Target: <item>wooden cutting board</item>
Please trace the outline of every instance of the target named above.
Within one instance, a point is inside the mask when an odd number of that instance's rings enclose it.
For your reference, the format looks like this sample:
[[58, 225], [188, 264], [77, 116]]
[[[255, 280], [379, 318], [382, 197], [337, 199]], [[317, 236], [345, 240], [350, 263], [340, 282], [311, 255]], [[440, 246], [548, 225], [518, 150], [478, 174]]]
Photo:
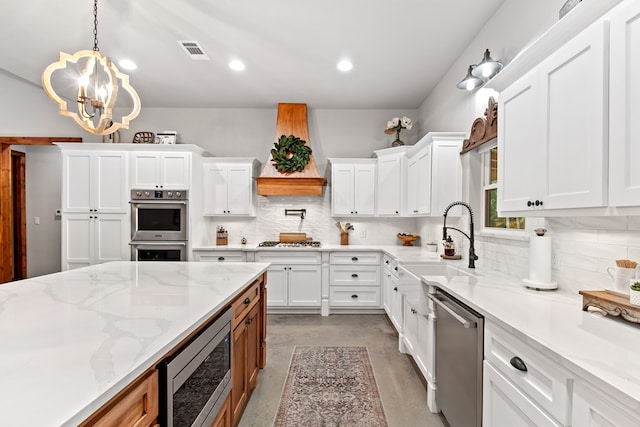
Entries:
[[302, 232], [284, 232], [279, 234], [279, 241], [282, 242], [300, 242], [309, 240], [313, 239], [311, 237], [306, 235], [306, 233]]

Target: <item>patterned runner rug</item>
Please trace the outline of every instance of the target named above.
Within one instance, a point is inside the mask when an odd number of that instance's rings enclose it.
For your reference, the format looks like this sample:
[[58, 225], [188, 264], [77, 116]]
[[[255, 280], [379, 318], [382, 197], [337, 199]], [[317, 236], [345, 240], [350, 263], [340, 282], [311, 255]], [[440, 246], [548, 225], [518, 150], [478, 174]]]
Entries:
[[319, 346], [296, 346], [294, 351], [273, 427], [388, 427], [366, 347], [344, 346], [323, 347]]

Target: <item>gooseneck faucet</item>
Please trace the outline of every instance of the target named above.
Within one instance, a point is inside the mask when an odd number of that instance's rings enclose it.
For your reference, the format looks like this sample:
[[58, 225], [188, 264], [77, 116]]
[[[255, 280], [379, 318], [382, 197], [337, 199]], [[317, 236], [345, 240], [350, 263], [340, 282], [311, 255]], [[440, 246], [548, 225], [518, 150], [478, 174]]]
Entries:
[[[445, 210], [443, 216], [444, 216], [443, 233], [443, 240], [447, 241], [447, 229], [450, 229], [458, 231], [470, 240], [469, 257], [469, 263], [468, 268], [475, 268], [475, 262], [478, 258], [475, 252], [474, 241], [474, 229], [473, 212], [471, 207], [468, 203], [461, 201], [457, 201], [450, 204]], [[470, 216], [469, 235], [459, 229], [452, 227], [446, 227], [447, 214], [451, 208], [458, 205], [463, 206], [467, 208]]]

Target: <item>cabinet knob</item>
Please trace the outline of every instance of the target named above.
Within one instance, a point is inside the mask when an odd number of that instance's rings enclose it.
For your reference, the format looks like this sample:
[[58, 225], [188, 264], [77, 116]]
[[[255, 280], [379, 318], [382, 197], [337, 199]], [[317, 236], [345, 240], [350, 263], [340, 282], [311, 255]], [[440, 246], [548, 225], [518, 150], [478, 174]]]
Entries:
[[358, 214], [357, 210], [356, 212], [355, 210], [355, 214]]
[[358, 257], [352, 257], [351, 260], [354, 261], [358, 261]]
[[394, 287], [393, 289], [396, 293], [398, 291], [398, 287]]
[[536, 200], [535, 202], [535, 206], [542, 206], [543, 204], [543, 202], [539, 200]]
[[247, 297], [246, 299], [245, 297], [244, 304], [248, 304], [246, 305], [250, 304], [251, 301], [250, 298]]
[[353, 278], [358, 278], [358, 274], [354, 273], [350, 276]]
[[351, 211], [349, 212], [352, 214], [355, 212]]
[[354, 299], [358, 298], [358, 295], [357, 294], [354, 294], [350, 297]]
[[389, 260], [385, 260], [385, 263], [388, 264], [389, 264]]
[[525, 363], [519, 357], [515, 356], [510, 359], [510, 364], [516, 369], [523, 372], [527, 372], [527, 368]]
[[399, 211], [396, 210], [395, 213], [398, 214], [399, 214]]
[[218, 261], [224, 261], [225, 259], [225, 257], [221, 256], [219, 258], [218, 256]]
[[527, 206], [530, 207], [534, 204], [533, 203], [532, 201], [527, 201]]
[[414, 315], [418, 312], [413, 308], [411, 308], [412, 315], [413, 313]]
[[394, 267], [394, 271], [398, 271], [398, 267]]
[[413, 213], [418, 213], [418, 210], [413, 210]]

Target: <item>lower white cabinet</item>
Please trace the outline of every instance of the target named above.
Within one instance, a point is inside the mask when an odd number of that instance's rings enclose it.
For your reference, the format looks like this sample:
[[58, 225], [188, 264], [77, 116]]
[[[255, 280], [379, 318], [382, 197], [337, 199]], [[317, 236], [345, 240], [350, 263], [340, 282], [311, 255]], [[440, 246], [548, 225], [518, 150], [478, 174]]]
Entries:
[[573, 396], [573, 403], [572, 416], [573, 426], [621, 427], [634, 427], [640, 425], [640, 413], [632, 411], [620, 405], [619, 400], [606, 396], [582, 381], [577, 380], [574, 385]]
[[425, 313], [414, 307], [409, 300], [403, 298], [403, 324], [402, 333], [404, 351], [412, 355], [421, 372], [429, 384], [435, 383], [435, 357], [434, 346], [435, 325], [432, 317], [429, 313]]
[[320, 262], [321, 258], [319, 252], [296, 251], [279, 252], [271, 251], [256, 252], [255, 262], [272, 262], [267, 271], [268, 283], [267, 308], [321, 308], [321, 267]]
[[354, 308], [377, 309], [382, 307], [382, 298], [380, 282], [380, 252], [335, 252], [330, 255], [329, 276], [329, 306], [335, 308]]
[[[483, 366], [483, 410], [482, 425], [494, 427], [560, 427], [563, 426], [548, 415], [520, 390], [495, 369], [490, 362], [484, 361]], [[573, 424], [577, 426], [586, 426], [589, 424]]]
[[130, 226], [127, 214], [101, 214], [80, 213], [76, 214], [62, 214], [62, 266], [63, 271], [110, 261], [127, 260], [131, 258], [129, 245], [130, 237]]
[[241, 250], [216, 251], [206, 250], [201, 250], [193, 249], [193, 257], [194, 261], [209, 262], [246, 262], [246, 252]]
[[388, 317], [398, 333], [398, 334], [402, 335], [402, 313], [403, 315], [402, 298], [398, 286], [397, 265], [397, 261], [385, 255], [383, 262], [382, 290], [383, 296], [383, 306]]

